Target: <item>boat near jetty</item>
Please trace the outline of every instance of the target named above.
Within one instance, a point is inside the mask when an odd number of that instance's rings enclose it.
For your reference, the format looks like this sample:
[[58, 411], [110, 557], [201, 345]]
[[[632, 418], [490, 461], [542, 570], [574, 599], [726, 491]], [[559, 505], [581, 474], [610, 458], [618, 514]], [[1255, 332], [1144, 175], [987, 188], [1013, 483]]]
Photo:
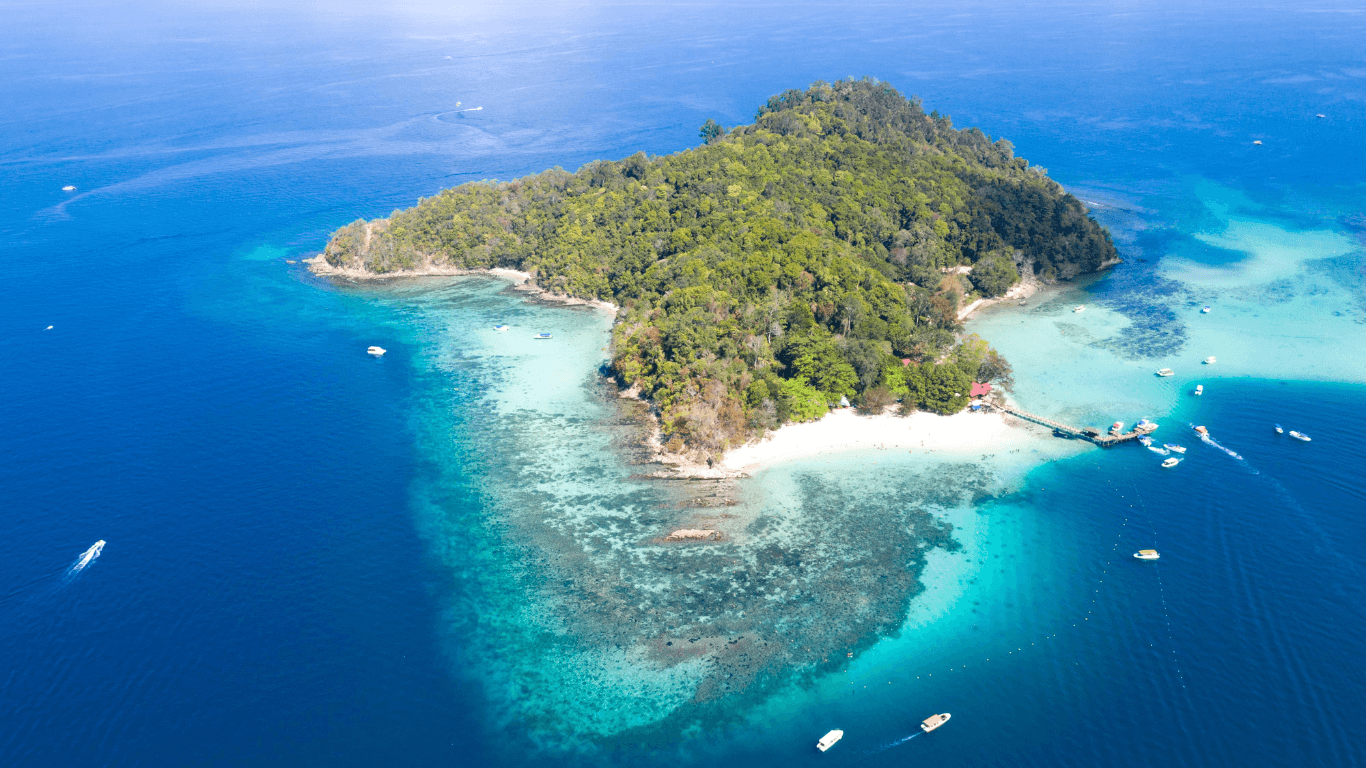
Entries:
[[1150, 549], [1143, 549], [1133, 555], [1136, 559], [1145, 560], [1156, 560], [1160, 559], [1160, 555], [1156, 550]]
[[844, 731], [836, 729], [830, 731], [821, 738], [817, 743], [817, 748], [822, 752], [826, 751], [843, 737]]
[[1161, 368], [1155, 373], [1159, 377], [1170, 377], [1174, 375], [1174, 371], [1169, 368]]
[[388, 351], [381, 347], [377, 346], [371, 346], [367, 348], [367, 353], [371, 355], [376, 357], [380, 357], [384, 355]]
[[950, 713], [934, 714], [920, 723], [922, 730], [927, 733], [933, 731], [947, 722], [951, 717]]

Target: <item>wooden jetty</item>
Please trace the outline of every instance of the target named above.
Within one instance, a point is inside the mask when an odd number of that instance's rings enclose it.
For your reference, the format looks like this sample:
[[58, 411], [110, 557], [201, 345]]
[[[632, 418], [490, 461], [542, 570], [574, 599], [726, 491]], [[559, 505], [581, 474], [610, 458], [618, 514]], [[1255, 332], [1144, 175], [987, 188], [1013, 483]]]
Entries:
[[1133, 440], [1152, 431], [1151, 429], [1142, 430], [1135, 428], [1128, 432], [1119, 434], [1107, 434], [1096, 428], [1079, 428], [1027, 412], [1012, 406], [999, 405], [994, 407], [1000, 411], [1034, 423], [1049, 427], [1059, 434], [1068, 437], [1084, 439], [1103, 447], [1108, 447]]

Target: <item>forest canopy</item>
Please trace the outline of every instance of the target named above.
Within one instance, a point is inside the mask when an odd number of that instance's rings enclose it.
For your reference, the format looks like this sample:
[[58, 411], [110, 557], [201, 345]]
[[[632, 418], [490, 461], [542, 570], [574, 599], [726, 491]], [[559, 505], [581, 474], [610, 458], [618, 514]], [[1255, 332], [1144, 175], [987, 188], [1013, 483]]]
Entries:
[[530, 272], [536, 285], [554, 293], [611, 301], [622, 307], [612, 338], [612, 368], [622, 386], [634, 387], [658, 409], [667, 445], [709, 457], [784, 422], [817, 419], [842, 398], [870, 409], [901, 399], [904, 413], [919, 408], [948, 414], [964, 407], [971, 381], [1009, 382], [1009, 364], [977, 338], [957, 341], [959, 305], [974, 298], [1000, 296], [1025, 273], [1047, 282], [1101, 269], [1117, 258], [1111, 239], [1077, 199], [1013, 152], [1012, 145], [973, 128], [963, 130], [882, 82], [867, 79], [815, 84], [770, 98], [751, 125], [724, 128], [710, 119], [700, 132], [705, 145], [670, 155], [588, 163], [576, 173], [555, 169], [509, 182], [474, 182], [450, 189], [381, 220], [355, 222], [335, 232], [324, 253], [328, 264], [388, 274], [439, 266], [473, 269], [504, 267]]

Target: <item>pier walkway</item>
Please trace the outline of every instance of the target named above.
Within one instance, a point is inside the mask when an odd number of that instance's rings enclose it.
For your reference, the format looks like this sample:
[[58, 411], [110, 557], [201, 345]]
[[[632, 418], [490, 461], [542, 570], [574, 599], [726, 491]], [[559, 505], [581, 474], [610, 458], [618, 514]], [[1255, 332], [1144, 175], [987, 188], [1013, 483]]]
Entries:
[[992, 406], [997, 410], [1040, 425], [1046, 426], [1065, 436], [1087, 440], [1103, 447], [1110, 447], [1117, 444], [1133, 440], [1152, 431], [1136, 429], [1120, 434], [1106, 434], [1097, 428], [1079, 428], [1027, 412], [1011, 406]]

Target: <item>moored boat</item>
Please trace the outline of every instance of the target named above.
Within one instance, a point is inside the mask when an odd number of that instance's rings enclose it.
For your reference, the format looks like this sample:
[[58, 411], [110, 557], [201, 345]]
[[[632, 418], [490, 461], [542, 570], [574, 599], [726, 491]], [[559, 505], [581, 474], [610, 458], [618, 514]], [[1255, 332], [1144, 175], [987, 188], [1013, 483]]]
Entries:
[[500, 332], [504, 332], [509, 330], [509, 326], [500, 324], [493, 327], [493, 330]]
[[367, 348], [367, 353], [373, 356], [378, 357], [382, 356], [388, 351], [381, 347], [377, 346], [371, 346]]
[[836, 729], [830, 731], [821, 738], [817, 744], [817, 748], [822, 752], [826, 751], [843, 737], [844, 731]]
[[1157, 376], [1162, 377], [1170, 377], [1174, 375], [1174, 371], [1169, 368], [1160, 368], [1156, 373]]
[[1174, 467], [1182, 461], [1182, 459], [1174, 457], [1172, 457], [1164, 460], [1160, 465], [1164, 468], [1170, 468]]
[[1211, 307], [1207, 305], [1201, 309], [1201, 313], [1208, 313], [1211, 311]]
[[941, 726], [949, 720], [951, 716], [949, 713], [934, 714], [920, 723], [922, 730], [927, 733], [932, 731]]
[[1084, 311], [1086, 306], [1082, 305], [1078, 305], [1080, 306], [1075, 307], [1073, 311], [1075, 313], [1079, 313]]
[[1150, 549], [1143, 549], [1133, 555], [1136, 559], [1145, 560], [1156, 560], [1160, 559], [1160, 555], [1156, 550]]
[[1214, 356], [1210, 356], [1205, 358], [1203, 362], [1205, 364], [1213, 364], [1217, 362], [1217, 358]]
[[1203, 394], [1203, 385], [1197, 385], [1194, 390], [1193, 395], [1199, 396]]
[[549, 333], [538, 333], [533, 339], [540, 340], [548, 340], [552, 338], [552, 335]]
[[1110, 429], [1110, 434], [1117, 435], [1121, 434], [1123, 429], [1124, 423], [1119, 421], [1115, 421], [1112, 425]]
[[1311, 441], [1311, 438], [1307, 435], [1297, 431], [1292, 430], [1288, 434], [1295, 439], [1307, 442]]

